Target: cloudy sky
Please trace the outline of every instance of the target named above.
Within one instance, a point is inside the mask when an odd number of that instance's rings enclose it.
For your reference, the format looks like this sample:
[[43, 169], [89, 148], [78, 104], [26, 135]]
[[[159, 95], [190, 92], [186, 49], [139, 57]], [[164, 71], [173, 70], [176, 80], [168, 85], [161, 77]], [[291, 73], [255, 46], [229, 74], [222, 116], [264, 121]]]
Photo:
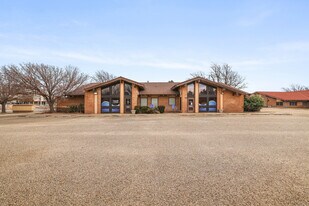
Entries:
[[278, 90], [293, 83], [309, 85], [309, 1], [305, 0], [252, 1], [228, 0], [217, 1], [195, 0], [112, 0], [105, 1], [97, 0], [88, 1], [80, 0], [0, 0], [0, 65], [15, 64], [26, 62], [46, 63], [60, 66], [71, 65], [78, 66], [83, 72], [92, 73], [99, 69], [103, 69], [116, 75], [123, 76], [139, 81], [182, 81], [187, 79], [190, 73], [201, 70], [207, 72], [212, 63], [228, 63], [237, 71], [246, 78], [248, 85], [246, 91], [251, 92], [258, 90]]

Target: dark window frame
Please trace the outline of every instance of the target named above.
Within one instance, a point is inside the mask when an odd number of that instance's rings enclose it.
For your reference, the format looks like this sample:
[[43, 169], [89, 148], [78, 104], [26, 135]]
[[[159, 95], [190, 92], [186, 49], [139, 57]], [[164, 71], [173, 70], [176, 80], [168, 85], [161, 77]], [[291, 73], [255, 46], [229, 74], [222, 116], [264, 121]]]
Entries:
[[[189, 98], [190, 97], [194, 97], [195, 95], [195, 83], [191, 83], [187, 85], [187, 97]], [[193, 85], [193, 90], [192, 94], [190, 93], [191, 91], [189, 93], [189, 86], [190, 86]]]
[[[101, 113], [120, 113], [120, 86], [120, 82], [118, 82], [112, 85], [109, 85], [101, 88]], [[114, 94], [113, 90], [114, 86], [116, 86], [119, 85], [119, 90], [118, 94]], [[112, 102], [116, 99], [118, 99], [119, 103], [119, 106], [113, 106]], [[102, 106], [103, 100], [105, 101], [108, 100], [109, 104], [109, 106]], [[108, 88], [109, 90], [109, 95], [103, 94], [103, 90]], [[104, 109], [108, 109], [110, 111], [106, 112], [103, 112]], [[113, 109], [117, 111], [118, 110], [119, 112], [113, 112]]]
[[[126, 113], [130, 113], [131, 112], [132, 102], [132, 84], [126, 83], [125, 81], [124, 86], [124, 103], [125, 111]], [[128, 98], [130, 100], [130, 104], [129, 106], [131, 107], [127, 108], [128, 104], [127, 106], [127, 102]], [[128, 95], [127, 91], [127, 88], [130, 87], [130, 91]]]
[[[202, 86], [206, 86], [206, 93], [204, 92], [199, 89], [199, 98], [198, 97], [199, 108], [196, 108], [200, 111], [198, 112], [217, 112], [217, 103], [218, 105], [217, 98], [217, 88], [212, 86], [206, 85], [208, 84], [199, 83], [199, 88]], [[207, 105], [201, 105], [200, 102], [200, 98], [206, 98]], [[211, 105], [210, 107], [209, 102], [210, 100], [211, 102], [214, 97], [216, 104], [215, 106]]]
[[290, 101], [290, 106], [297, 106], [297, 102], [293, 101], [291, 103]]
[[[176, 97], [168, 97], [168, 105], [170, 106], [175, 105], [176, 107]], [[172, 104], [170, 103], [170, 99], [174, 99], [174, 104]]]
[[142, 106], [142, 99], [146, 99], [146, 106], [148, 106], [148, 97], [141, 97], [140, 100], [140, 106]]

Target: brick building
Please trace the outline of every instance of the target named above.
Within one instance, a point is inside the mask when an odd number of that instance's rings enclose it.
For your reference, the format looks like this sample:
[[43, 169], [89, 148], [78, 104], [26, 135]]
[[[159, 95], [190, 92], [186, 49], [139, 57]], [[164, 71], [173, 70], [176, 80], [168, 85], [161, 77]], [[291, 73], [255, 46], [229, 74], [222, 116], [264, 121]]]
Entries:
[[302, 90], [304, 91], [284, 92], [257, 92], [254, 93], [259, 94], [263, 97], [264, 101], [264, 106], [267, 107], [274, 107], [303, 108], [309, 108], [309, 90]]
[[155, 107], [164, 104], [166, 112], [180, 112], [185, 113], [190, 112], [194, 113], [205, 112], [244, 112], [244, 96], [248, 93], [224, 84], [211, 81], [202, 77], [193, 78], [183, 82], [137, 82], [123, 77], [119, 77], [103, 83], [93, 83], [82, 87], [69, 94], [66, 98], [60, 100], [58, 106], [76, 105], [84, 102], [85, 113], [91, 114], [110, 113], [131, 113], [135, 106], [146, 106]]

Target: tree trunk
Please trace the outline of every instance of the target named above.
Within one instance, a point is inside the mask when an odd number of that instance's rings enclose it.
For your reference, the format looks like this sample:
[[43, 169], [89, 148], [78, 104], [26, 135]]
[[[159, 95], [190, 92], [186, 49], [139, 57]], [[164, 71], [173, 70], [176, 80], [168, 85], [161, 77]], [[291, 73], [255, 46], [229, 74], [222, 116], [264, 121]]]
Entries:
[[55, 112], [54, 107], [54, 101], [48, 101], [48, 104], [50, 109], [50, 113], [54, 113]]
[[2, 107], [2, 113], [6, 113], [6, 102], [3, 102], [1, 103]]

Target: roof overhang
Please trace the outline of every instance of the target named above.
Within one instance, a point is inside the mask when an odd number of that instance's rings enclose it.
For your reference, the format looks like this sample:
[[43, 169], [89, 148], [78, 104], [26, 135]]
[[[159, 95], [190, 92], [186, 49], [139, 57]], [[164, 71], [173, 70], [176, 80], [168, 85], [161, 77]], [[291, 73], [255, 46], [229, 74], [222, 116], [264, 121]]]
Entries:
[[137, 86], [141, 89], [143, 90], [144, 89], [144, 85], [135, 81], [125, 78], [120, 76], [121, 77], [118, 77], [114, 79], [104, 82], [95, 84], [95, 85], [88, 87], [87, 87], [83, 90], [88, 91], [89, 91], [94, 89], [106, 86], [111, 85], [115, 83], [120, 82], [122, 81], [127, 82], [131, 84], [133, 84]]
[[184, 85], [186, 85], [194, 82], [203, 83], [204, 83], [211, 86], [216, 87], [222, 88], [233, 92], [236, 93], [245, 95], [250, 94], [246, 92], [238, 89], [234, 87], [221, 83], [215, 82], [202, 77], [196, 77], [191, 79], [190, 79], [183, 82], [177, 84], [172, 87], [173, 90]]

